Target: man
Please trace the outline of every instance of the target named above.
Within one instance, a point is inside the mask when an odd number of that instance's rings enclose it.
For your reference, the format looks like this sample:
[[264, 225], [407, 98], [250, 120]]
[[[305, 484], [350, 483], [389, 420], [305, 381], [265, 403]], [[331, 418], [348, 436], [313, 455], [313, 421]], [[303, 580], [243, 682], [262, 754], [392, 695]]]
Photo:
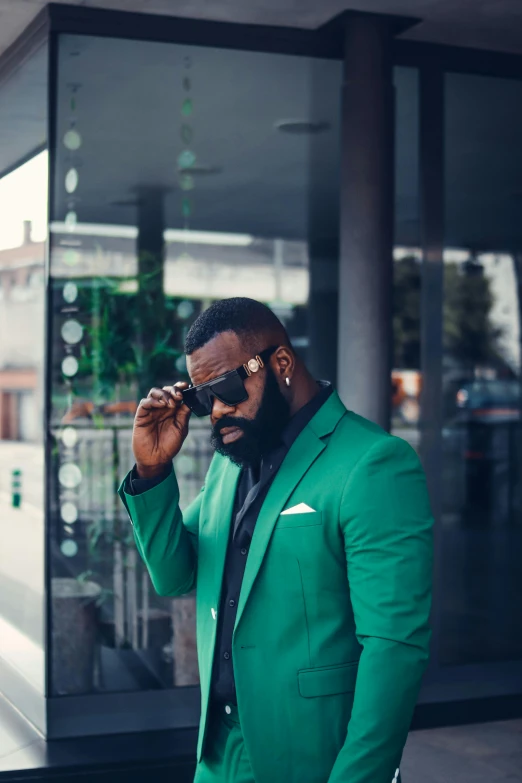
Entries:
[[[202, 707], [196, 783], [391, 783], [399, 779], [399, 765], [428, 653], [432, 542], [431, 517], [423, 472], [411, 447], [346, 409], [329, 383], [316, 382], [293, 350], [283, 326], [267, 307], [250, 299], [237, 298], [216, 302], [197, 319], [186, 338], [187, 366], [192, 383], [152, 390], [137, 408], [133, 437], [136, 465], [119, 490], [134, 525], [135, 540], [159, 595], [179, 596], [196, 588], [198, 656], [201, 682]], [[210, 414], [215, 454], [200, 495], [182, 515], [172, 461], [186, 438], [191, 410], [198, 415]]]

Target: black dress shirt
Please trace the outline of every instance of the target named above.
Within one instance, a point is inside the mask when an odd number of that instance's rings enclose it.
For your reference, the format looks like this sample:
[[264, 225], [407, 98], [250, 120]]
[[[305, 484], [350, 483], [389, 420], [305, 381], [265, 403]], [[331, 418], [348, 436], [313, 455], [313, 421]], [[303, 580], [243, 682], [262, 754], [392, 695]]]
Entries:
[[[232, 656], [232, 637], [236, 619], [237, 607], [250, 545], [259, 513], [272, 482], [294, 441], [332, 393], [331, 383], [319, 381], [320, 392], [292, 417], [282, 433], [279, 445], [262, 457], [261, 464], [244, 468], [239, 477], [233, 511], [233, 523], [230, 528], [220, 606], [217, 617], [217, 633], [211, 691], [211, 697], [214, 703], [225, 703], [236, 704], [236, 698]], [[165, 475], [152, 479], [138, 479], [135, 467], [131, 474], [128, 488], [131, 494], [139, 494], [162, 482], [170, 472], [170, 467]]]

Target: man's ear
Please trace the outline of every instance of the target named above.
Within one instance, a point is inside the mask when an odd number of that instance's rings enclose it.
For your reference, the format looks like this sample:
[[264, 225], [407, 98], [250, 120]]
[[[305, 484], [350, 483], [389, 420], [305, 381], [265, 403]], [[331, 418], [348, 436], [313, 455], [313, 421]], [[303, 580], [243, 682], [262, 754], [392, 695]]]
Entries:
[[287, 377], [291, 379], [295, 369], [295, 357], [291, 349], [285, 346], [281, 346], [273, 355], [273, 369], [279, 379], [284, 382]]

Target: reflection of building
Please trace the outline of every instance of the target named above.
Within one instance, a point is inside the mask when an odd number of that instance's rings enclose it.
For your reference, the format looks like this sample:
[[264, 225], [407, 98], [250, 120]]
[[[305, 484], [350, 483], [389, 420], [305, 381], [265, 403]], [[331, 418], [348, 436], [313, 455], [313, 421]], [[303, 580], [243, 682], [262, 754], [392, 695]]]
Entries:
[[[264, 302], [282, 301], [294, 306], [306, 304], [309, 289], [308, 270], [308, 249], [306, 243], [294, 241], [257, 239], [251, 236], [229, 235], [206, 232], [177, 231], [168, 229], [164, 232], [165, 248], [164, 288], [166, 295], [204, 300], [210, 300], [239, 295], [255, 297]], [[137, 231], [135, 227], [117, 226], [77, 225], [73, 236], [62, 224], [52, 226], [55, 249], [53, 256], [56, 277], [90, 277], [102, 268], [105, 276], [131, 278], [137, 273]], [[126, 291], [137, 290], [136, 281], [130, 280], [122, 284]], [[81, 246], [76, 243], [82, 237]]]
[[43, 242], [35, 243], [31, 241], [31, 223], [26, 221], [23, 246], [0, 251], [0, 340], [0, 439], [33, 441], [41, 439], [41, 428], [39, 422], [43, 415], [43, 375], [41, 342], [44, 304], [43, 298], [45, 246]]
[[[285, 28], [174, 20], [162, 15], [144, 17], [54, 3], [24, 39], [0, 59], [0, 186], [12, 189], [1, 204], [22, 203], [15, 220], [22, 221], [27, 193], [38, 194], [43, 210], [50, 184], [48, 265], [43, 245], [28, 242], [0, 253], [0, 438], [6, 439], [0, 457], [0, 541], [0, 615], [0, 688], [49, 738], [187, 728], [190, 746], [199, 706], [197, 689], [175, 687], [196, 682], [192, 597], [179, 601], [156, 596], [134, 546], [126, 515], [114, 489], [131, 462], [130, 429], [136, 402], [152, 385], [185, 376], [182, 341], [195, 316], [215, 298], [238, 294], [266, 300], [283, 319], [316, 376], [334, 380], [347, 406], [389, 427], [394, 404], [393, 430], [418, 449], [425, 464], [437, 525], [432, 663], [420, 701], [417, 720], [437, 722], [513, 712], [522, 695], [522, 628], [512, 621], [522, 604], [522, 448], [519, 419], [522, 226], [519, 195], [522, 190], [522, 109], [520, 21], [503, 3], [495, 26], [479, 7], [471, 24], [464, 8], [433, 0], [423, 20], [347, 13], [319, 27], [335, 10], [330, 0], [310, 6], [305, 19], [285, 2], [258, 4], [266, 23], [284, 22]], [[206, 422], [197, 423], [176, 465], [183, 503], [196, 495], [210, 457]], [[491, 400], [497, 381], [509, 376], [509, 409], [495, 396], [490, 408], [458, 408], [459, 391], [470, 393], [482, 373]], [[233, 8], [245, 22], [259, 23], [252, 4], [232, 0], [199, 10], [224, 17]], [[50, 151], [46, 175], [28, 182], [27, 173], [43, 148]], [[22, 510], [11, 504], [12, 469], [23, 469]], [[376, 2], [372, 10], [398, 14], [405, 4]], [[35, 4], [3, 1], [21, 17]], [[42, 659], [47, 660], [49, 698], [44, 697]], [[45, 490], [45, 560], [42, 486]], [[35, 657], [40, 679], [33, 688]]]

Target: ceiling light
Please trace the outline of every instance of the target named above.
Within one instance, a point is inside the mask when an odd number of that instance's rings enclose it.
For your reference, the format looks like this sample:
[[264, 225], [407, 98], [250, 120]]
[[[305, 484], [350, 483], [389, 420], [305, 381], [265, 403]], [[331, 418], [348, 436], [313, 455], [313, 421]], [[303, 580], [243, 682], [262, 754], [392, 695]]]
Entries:
[[312, 135], [322, 133], [328, 131], [331, 127], [330, 123], [323, 121], [319, 121], [315, 122], [307, 120], [280, 120], [275, 123], [275, 128], [281, 132], [296, 135]]

